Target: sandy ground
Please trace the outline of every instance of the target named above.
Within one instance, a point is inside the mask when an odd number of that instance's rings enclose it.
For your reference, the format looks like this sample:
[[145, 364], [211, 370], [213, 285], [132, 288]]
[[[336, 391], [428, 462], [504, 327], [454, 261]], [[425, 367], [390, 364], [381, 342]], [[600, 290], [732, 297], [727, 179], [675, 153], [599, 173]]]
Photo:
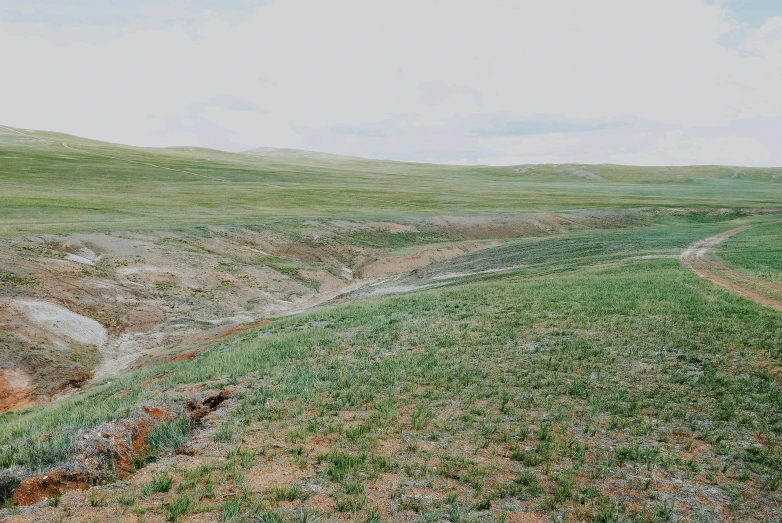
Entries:
[[440, 261], [457, 257], [469, 252], [490, 246], [484, 243], [467, 243], [454, 246], [424, 249], [410, 255], [385, 258], [375, 261], [361, 269], [360, 273], [363, 278], [381, 278], [409, 272], [426, 266], [436, 261]]
[[108, 335], [106, 328], [96, 321], [92, 319], [73, 312], [61, 306], [41, 300], [27, 299], [15, 299], [9, 301], [9, 308], [18, 312], [35, 325], [36, 328], [48, 332], [54, 340], [70, 340], [87, 345], [94, 345], [100, 349], [106, 346]]

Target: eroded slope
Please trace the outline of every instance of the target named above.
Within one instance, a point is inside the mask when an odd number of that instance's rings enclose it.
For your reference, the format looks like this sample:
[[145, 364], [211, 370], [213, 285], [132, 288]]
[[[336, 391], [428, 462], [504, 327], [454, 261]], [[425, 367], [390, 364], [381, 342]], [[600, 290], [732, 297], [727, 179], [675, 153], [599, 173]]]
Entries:
[[6, 410], [56, 398], [88, 383], [117, 375], [128, 368], [195, 356], [199, 350], [223, 337], [253, 327], [268, 318], [302, 311], [387, 279], [421, 269], [434, 262], [459, 257], [508, 238], [560, 234], [578, 228], [628, 226], [650, 220], [654, 213], [634, 211], [613, 213], [545, 214], [410, 219], [406, 223], [333, 221], [312, 221], [258, 228], [206, 227], [173, 232], [117, 233], [30, 236], [1, 241], [0, 258], [3, 277], [0, 298], [0, 359], [3, 363], [0, 385], [6, 398], [0, 407]]

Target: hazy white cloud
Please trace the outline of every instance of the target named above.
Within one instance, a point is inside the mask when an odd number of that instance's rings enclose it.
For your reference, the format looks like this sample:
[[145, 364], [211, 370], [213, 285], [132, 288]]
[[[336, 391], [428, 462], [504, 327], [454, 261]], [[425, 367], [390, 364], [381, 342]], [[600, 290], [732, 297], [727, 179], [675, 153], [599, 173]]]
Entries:
[[761, 24], [740, 20], [734, 3], [763, 0], [413, 0], [275, 0], [133, 2], [77, 0], [66, 9], [53, 0], [28, 0], [35, 9], [18, 7], [23, 3], [0, 0], [0, 124], [63, 131], [99, 139], [142, 145], [196, 145], [232, 150], [262, 146], [295, 147], [382, 158], [463, 163], [602, 162], [655, 164], [716, 163], [782, 166], [782, 98], [782, 17], [767, 8]]

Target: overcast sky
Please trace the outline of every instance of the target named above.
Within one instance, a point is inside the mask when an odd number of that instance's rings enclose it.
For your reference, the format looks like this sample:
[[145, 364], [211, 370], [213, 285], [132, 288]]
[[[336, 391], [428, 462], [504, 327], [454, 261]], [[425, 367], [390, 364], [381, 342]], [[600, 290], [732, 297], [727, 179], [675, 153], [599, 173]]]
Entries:
[[262, 146], [299, 148], [366, 157], [435, 162], [504, 164], [577, 162], [582, 163], [782, 165], [782, 0], [69, 0], [0, 0], [0, 125], [67, 132], [91, 138], [136, 145], [194, 145], [234, 151]]

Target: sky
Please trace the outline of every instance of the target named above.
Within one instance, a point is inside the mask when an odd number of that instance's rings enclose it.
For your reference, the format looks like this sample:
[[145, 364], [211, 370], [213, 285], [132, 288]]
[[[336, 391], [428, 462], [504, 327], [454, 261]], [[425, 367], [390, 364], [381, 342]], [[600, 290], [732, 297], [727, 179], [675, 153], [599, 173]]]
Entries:
[[463, 164], [606, 163], [645, 165], [719, 164], [782, 167], [782, 0], [68, 0], [0, 0], [0, 125], [64, 132], [95, 139], [141, 146], [197, 146], [236, 151], [260, 147], [286, 147], [381, 159]]

